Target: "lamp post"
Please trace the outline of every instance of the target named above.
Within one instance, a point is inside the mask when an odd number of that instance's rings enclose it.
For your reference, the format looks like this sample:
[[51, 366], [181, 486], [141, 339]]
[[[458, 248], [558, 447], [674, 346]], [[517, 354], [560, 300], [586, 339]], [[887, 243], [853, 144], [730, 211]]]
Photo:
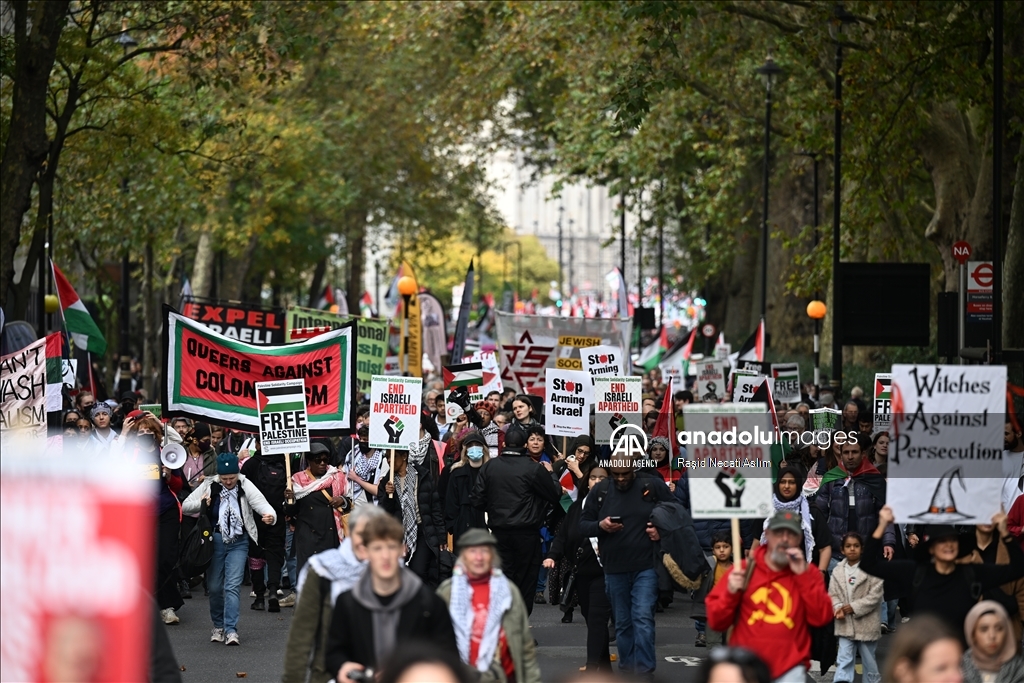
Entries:
[[782, 70], [769, 55], [763, 65], [755, 71], [761, 76], [766, 88], [766, 101], [764, 136], [763, 206], [762, 213], [761, 278], [761, 319], [764, 320], [766, 316], [767, 290], [767, 261], [769, 222], [769, 183], [770, 161], [770, 133], [772, 106], [772, 89]]
[[829, 24], [830, 33], [835, 42], [834, 129], [833, 173], [833, 293], [832, 338], [832, 380], [839, 389], [842, 385], [842, 372], [841, 305], [840, 280], [839, 276], [840, 260], [841, 179], [842, 127], [842, 43], [841, 39], [843, 26], [854, 21], [853, 15], [846, 11], [841, 3], [837, 3], [834, 10], [833, 18]]
[[[800, 156], [806, 156], [812, 158], [813, 176], [813, 230], [814, 246], [815, 252], [820, 242], [819, 217], [819, 175], [818, 171], [819, 155], [814, 152], [799, 152]], [[815, 380], [815, 391], [818, 392], [818, 371], [819, 343], [821, 323], [821, 317], [816, 317], [807, 312], [814, 321]], [[813, 303], [819, 302], [820, 292], [816, 290]]]
[[[122, 259], [121, 271], [120, 328], [120, 361], [120, 380], [118, 388], [118, 399], [125, 391], [131, 391], [131, 356], [129, 339], [130, 329], [129, 321], [130, 311], [130, 267], [129, 248], [127, 244]], [[115, 40], [122, 47], [123, 57], [127, 57], [129, 50], [139, 44], [127, 31], [127, 19], [122, 19], [122, 30]], [[128, 190], [128, 178], [124, 177], [122, 181], [122, 190], [127, 196]]]
[[815, 329], [813, 345], [814, 351], [814, 382], [816, 398], [819, 390], [820, 374], [820, 321], [825, 315], [827, 311], [825, 303], [819, 300], [813, 300], [808, 305], [806, 309], [807, 315], [815, 321]]
[[403, 299], [403, 313], [401, 331], [401, 342], [402, 346], [401, 361], [401, 369], [403, 377], [408, 375], [408, 321], [410, 302], [411, 297], [416, 293], [416, 283], [413, 277], [407, 276], [402, 276], [398, 282], [398, 290]]

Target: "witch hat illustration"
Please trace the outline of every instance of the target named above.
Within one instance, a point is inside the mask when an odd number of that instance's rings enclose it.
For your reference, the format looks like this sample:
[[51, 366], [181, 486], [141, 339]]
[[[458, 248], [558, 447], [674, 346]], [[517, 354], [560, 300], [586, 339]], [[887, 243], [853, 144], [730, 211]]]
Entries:
[[960, 466], [956, 466], [944, 473], [935, 488], [928, 510], [909, 517], [928, 523], [954, 523], [970, 516], [957, 511], [952, 489], [952, 482], [955, 477], [966, 492], [966, 486], [963, 481], [962, 470]]

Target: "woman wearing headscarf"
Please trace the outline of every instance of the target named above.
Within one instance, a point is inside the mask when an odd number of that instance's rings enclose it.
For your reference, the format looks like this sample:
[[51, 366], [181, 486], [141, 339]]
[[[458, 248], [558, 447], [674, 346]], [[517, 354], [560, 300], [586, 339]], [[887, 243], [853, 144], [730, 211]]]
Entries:
[[1001, 604], [989, 599], [975, 604], [968, 613], [964, 625], [964, 631], [969, 649], [963, 656], [962, 665], [964, 683], [1018, 683], [1024, 680], [1024, 658], [1017, 651], [1017, 644], [1008, 614]]
[[572, 477], [578, 497], [585, 496], [589, 491], [589, 472], [595, 465], [597, 461], [593, 441], [589, 435], [581, 435], [576, 437], [569, 444], [568, 451], [564, 458], [557, 461], [554, 465], [555, 474], [560, 478], [567, 469], [572, 473]]
[[[786, 463], [780, 467], [778, 477], [773, 487], [773, 513], [782, 510], [787, 510], [800, 514], [802, 523], [805, 555], [808, 561], [825, 571], [831, 558], [831, 536], [824, 518], [817, 510], [808, 504], [808, 500], [802, 494], [804, 479], [802, 467], [794, 463]], [[767, 541], [764, 530], [760, 538], [761, 545]], [[767, 519], [763, 523], [763, 529], [767, 528]]]
[[671, 458], [671, 444], [669, 439], [664, 436], [650, 437], [650, 443], [648, 449], [648, 457], [656, 463], [655, 471], [669, 487], [674, 494], [676, 483], [682, 476], [684, 470], [672, 467]]

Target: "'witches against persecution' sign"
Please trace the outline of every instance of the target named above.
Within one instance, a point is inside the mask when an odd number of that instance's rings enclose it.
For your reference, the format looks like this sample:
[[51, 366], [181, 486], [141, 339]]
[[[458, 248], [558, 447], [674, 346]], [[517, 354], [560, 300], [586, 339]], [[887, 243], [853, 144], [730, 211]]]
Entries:
[[966, 524], [988, 523], [999, 510], [1003, 471], [1003, 435], [1006, 388], [1006, 366], [966, 366], [894, 365], [892, 369], [892, 403], [893, 423], [890, 428], [891, 444], [889, 448], [887, 502], [893, 509], [898, 523], [923, 523]]

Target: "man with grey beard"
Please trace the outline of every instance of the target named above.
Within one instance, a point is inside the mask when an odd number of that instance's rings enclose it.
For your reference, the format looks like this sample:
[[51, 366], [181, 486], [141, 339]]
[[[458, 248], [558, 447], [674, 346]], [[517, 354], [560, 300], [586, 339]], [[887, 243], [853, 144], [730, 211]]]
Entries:
[[705, 599], [708, 628], [723, 632], [733, 627], [729, 645], [748, 648], [768, 664], [774, 683], [803, 683], [810, 663], [811, 637], [809, 627], [823, 627], [833, 619], [832, 605], [821, 572], [808, 566], [804, 553], [801, 514], [788, 510], [779, 510], [769, 521], [766, 532], [766, 544], [755, 550], [744, 568], [734, 567], [727, 580], [718, 582]]

